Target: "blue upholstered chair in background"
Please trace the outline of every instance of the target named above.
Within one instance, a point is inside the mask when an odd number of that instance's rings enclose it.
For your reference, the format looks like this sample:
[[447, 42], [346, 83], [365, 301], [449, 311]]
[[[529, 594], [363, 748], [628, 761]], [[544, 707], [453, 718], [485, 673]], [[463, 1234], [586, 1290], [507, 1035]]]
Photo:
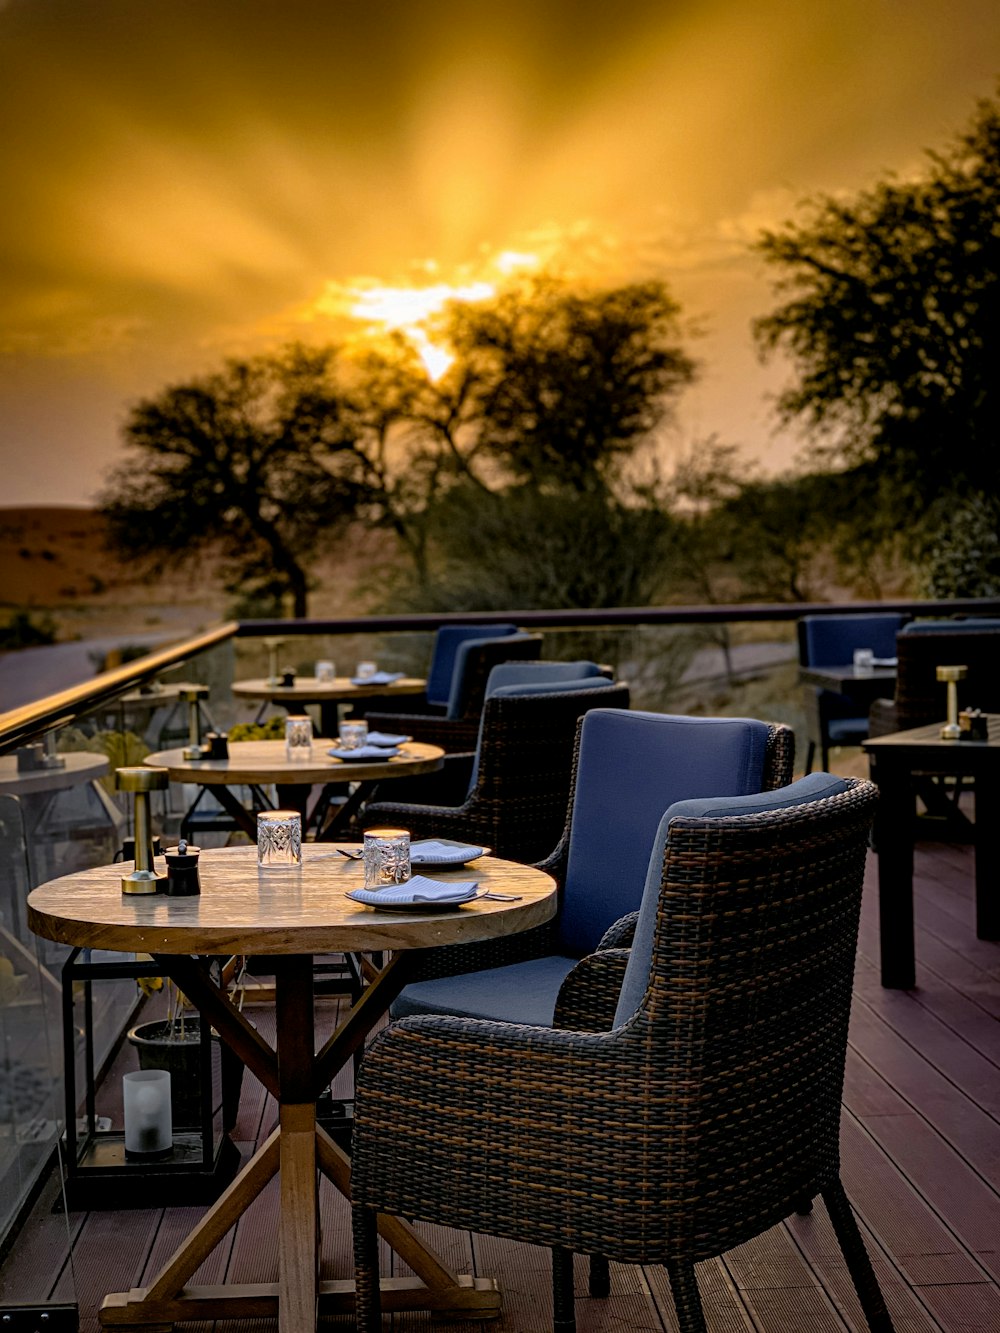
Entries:
[[987, 712], [1000, 712], [1000, 619], [970, 618], [965, 620], [926, 620], [909, 623], [897, 637], [897, 679], [894, 699], [876, 699], [870, 713], [870, 735], [878, 736], [946, 720], [946, 685], [935, 678], [938, 665], [966, 665], [968, 674], [958, 687], [960, 705], [979, 708]]
[[443, 711], [438, 704], [430, 712], [385, 712], [375, 707], [365, 713], [371, 728], [388, 732], [408, 734], [415, 739], [442, 746], [448, 752], [472, 751], [475, 746], [488, 678], [494, 666], [509, 661], [537, 660], [541, 656], [542, 636], [516, 633], [460, 639], [454, 646], [454, 657], [447, 699]]
[[[386, 784], [385, 790], [393, 799], [370, 802], [365, 813], [365, 824], [393, 824], [408, 828], [414, 837], [443, 837], [486, 846], [507, 859], [533, 863], [553, 850], [565, 825], [578, 721], [592, 707], [629, 708], [629, 689], [598, 674], [581, 678], [502, 685], [493, 689], [484, 706], [475, 756], [446, 755], [444, 773], [411, 780], [395, 800], [400, 783]], [[494, 668], [491, 678], [530, 665], [539, 669], [570, 664], [515, 664]], [[463, 765], [462, 785], [455, 790], [449, 771]]]
[[662, 814], [674, 801], [685, 798], [754, 793], [784, 785], [791, 777], [794, 738], [789, 729], [747, 719], [689, 717], [595, 708], [582, 719], [573, 777], [572, 803], [561, 844], [547, 866], [562, 882], [561, 908], [556, 920], [541, 928], [507, 938], [434, 950], [428, 955], [419, 981], [405, 988], [391, 1009], [394, 1016], [424, 1012], [444, 1013], [550, 1025], [560, 984], [578, 959], [598, 948], [610, 926], [638, 909], [651, 848]]
[[[852, 665], [855, 649], [870, 648], [876, 658], [890, 659], [896, 657], [896, 635], [905, 623], [906, 617], [895, 613], [867, 614], [807, 616], [798, 621], [799, 663], [804, 666], [842, 667]], [[847, 692], [841, 694], [815, 686], [806, 686], [806, 718], [807, 750], [804, 768], [807, 773], [811, 771], [817, 748], [820, 752], [822, 769], [828, 768], [830, 747], [859, 744], [869, 735], [868, 717], [870, 696], [861, 701]], [[886, 682], [886, 694], [892, 694], [892, 684]]]
[[573, 1251], [666, 1268], [681, 1333], [706, 1333], [694, 1264], [748, 1242], [822, 1196], [871, 1333], [892, 1333], [892, 1324], [839, 1175], [841, 1100], [866, 848], [877, 793], [872, 784], [815, 774], [779, 793], [716, 801], [681, 801], [660, 819], [647, 848], [639, 922], [631, 950], [599, 949], [576, 964], [560, 994], [556, 1027], [421, 1014], [390, 1025], [365, 1052], [356, 1096], [352, 1177], [358, 1333], [381, 1329], [377, 1212], [553, 1247], [553, 1329], [574, 1331]]
[[488, 625], [459, 624], [442, 626], [437, 630], [430, 666], [428, 670], [425, 698], [430, 709], [445, 714], [451, 694], [457, 654], [461, 644], [471, 640], [481, 641], [491, 638], [507, 637], [517, 633], [517, 626], [511, 623]]

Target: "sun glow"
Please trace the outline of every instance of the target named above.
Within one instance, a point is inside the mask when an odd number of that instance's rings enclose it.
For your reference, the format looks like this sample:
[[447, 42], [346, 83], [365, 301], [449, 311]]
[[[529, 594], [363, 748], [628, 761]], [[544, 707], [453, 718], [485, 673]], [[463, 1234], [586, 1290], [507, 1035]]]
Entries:
[[427, 320], [441, 311], [448, 302], [454, 300], [470, 302], [486, 300], [495, 295], [496, 289], [492, 283], [481, 281], [458, 286], [438, 282], [426, 288], [373, 286], [355, 290], [355, 299], [348, 312], [354, 317], [382, 327], [386, 331], [397, 330], [403, 333], [415, 348], [432, 382], [436, 382], [444, 375], [454, 359], [447, 350], [432, 343], [424, 326]]

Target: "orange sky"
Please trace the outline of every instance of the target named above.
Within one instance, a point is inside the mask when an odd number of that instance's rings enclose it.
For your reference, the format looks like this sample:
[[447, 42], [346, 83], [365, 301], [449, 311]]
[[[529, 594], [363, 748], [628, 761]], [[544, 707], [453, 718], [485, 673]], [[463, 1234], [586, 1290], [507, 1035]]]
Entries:
[[857, 191], [888, 169], [907, 172], [967, 121], [976, 97], [994, 93], [1000, 71], [1000, 7], [995, 0], [600, 0], [391, 0], [0, 0], [0, 451], [4, 480], [0, 503], [87, 503], [119, 449], [118, 428], [127, 402], [238, 353], [291, 337], [325, 337], [324, 295], [365, 279], [386, 284], [477, 281], [505, 249], [581, 255], [612, 277], [661, 275], [706, 334], [689, 346], [703, 365], [701, 383], [683, 399], [677, 442], [686, 445], [712, 432], [775, 465], [791, 457], [794, 441], [775, 436], [766, 397], [781, 375], [756, 364], [748, 323], [772, 305], [771, 289], [747, 247], [763, 226], [790, 217], [796, 201], [818, 190]]

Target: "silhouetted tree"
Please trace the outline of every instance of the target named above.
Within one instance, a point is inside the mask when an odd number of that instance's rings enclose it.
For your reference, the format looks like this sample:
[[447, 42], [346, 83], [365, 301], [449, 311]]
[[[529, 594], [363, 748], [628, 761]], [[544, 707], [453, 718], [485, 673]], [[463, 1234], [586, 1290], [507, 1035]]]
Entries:
[[757, 247], [767, 263], [780, 271], [775, 288], [787, 299], [772, 313], [756, 322], [755, 332], [764, 355], [783, 348], [794, 364], [798, 381], [781, 394], [778, 405], [784, 420], [799, 419], [814, 429], [821, 448], [850, 465], [873, 464], [891, 477], [898, 495], [909, 494], [910, 518], [946, 489], [1000, 495], [997, 446], [1000, 427], [1000, 105], [983, 100], [969, 126], [943, 153], [930, 152], [924, 173], [911, 180], [887, 179], [849, 201], [824, 196], [806, 205], [805, 220], [765, 234]]
[[166, 390], [133, 406], [123, 430], [128, 457], [112, 473], [100, 499], [115, 544], [124, 552], [176, 564], [195, 559], [207, 549], [220, 550], [245, 592], [257, 587], [290, 594], [296, 617], [306, 615], [310, 560], [338, 521], [351, 518], [366, 493], [363, 461], [353, 446], [353, 436], [345, 426], [343, 404], [330, 378], [334, 351], [291, 347], [278, 354], [228, 362], [222, 371]]

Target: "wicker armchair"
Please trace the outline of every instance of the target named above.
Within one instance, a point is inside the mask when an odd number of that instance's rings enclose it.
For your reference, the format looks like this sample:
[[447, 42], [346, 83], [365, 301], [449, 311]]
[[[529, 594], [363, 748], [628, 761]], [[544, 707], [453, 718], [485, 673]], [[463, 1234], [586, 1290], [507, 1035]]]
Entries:
[[946, 720], [946, 685], [936, 679], [936, 666], [954, 664], [968, 666], [968, 676], [959, 684], [959, 697], [962, 702], [989, 712], [1000, 712], [1000, 622], [971, 619], [963, 622], [931, 621], [911, 624], [896, 636], [897, 674], [895, 698], [874, 700], [869, 715], [869, 734], [874, 737]]
[[[802, 617], [797, 623], [800, 665], [805, 666], [846, 666], [852, 664], [854, 649], [869, 648], [877, 658], [892, 658], [895, 654], [896, 635], [906, 622], [905, 615], [891, 613], [879, 614], [864, 613], [847, 615], [818, 615]], [[818, 748], [822, 770], [828, 769], [830, 747], [843, 745], [859, 745], [869, 734], [868, 703], [857, 699], [849, 692], [839, 693], [815, 686], [805, 686], [805, 700], [807, 748], [804, 770], [810, 772]], [[885, 687], [887, 694], [893, 690], [890, 682]]]
[[450, 694], [445, 713], [365, 711], [370, 728], [395, 733], [405, 733], [417, 740], [441, 746], [448, 753], [467, 752], [475, 749], [488, 679], [493, 667], [507, 661], [537, 660], [541, 656], [542, 635], [512, 634], [499, 637], [464, 640], [457, 645]]
[[602, 945], [627, 945], [641, 896], [650, 849], [664, 810], [684, 797], [754, 793], [782, 786], [791, 780], [794, 736], [789, 728], [745, 719], [687, 717], [595, 707], [580, 721], [573, 764], [567, 824], [555, 853], [540, 865], [555, 875], [562, 889], [560, 912], [548, 925], [512, 936], [432, 950], [411, 960], [413, 982], [401, 992], [391, 1009], [392, 1016], [429, 1012], [550, 1024], [559, 987], [577, 960]]
[[[596, 676], [584, 681], [503, 687], [485, 703], [472, 784], [462, 803], [454, 806], [386, 800], [369, 803], [363, 819], [367, 826], [383, 823], [406, 826], [414, 837], [446, 837], [489, 846], [498, 855], [511, 860], [534, 863], [552, 851], [566, 822], [577, 725], [582, 715], [594, 707], [629, 708], [629, 687]], [[459, 756], [449, 756], [446, 765]]]
[[835, 796], [748, 815], [706, 810], [700, 816], [670, 810], [654, 840], [642, 916], [649, 923], [648, 948], [635, 947], [587, 956], [572, 976], [619, 1005], [611, 1030], [558, 1029], [425, 1015], [393, 1024], [367, 1050], [358, 1082], [353, 1147], [352, 1189], [357, 1282], [357, 1326], [361, 1333], [381, 1330], [376, 1213], [381, 1212], [552, 1247], [556, 1333], [573, 1332], [572, 1251], [604, 1254], [620, 1262], [665, 1264], [682, 1333], [706, 1331], [693, 1265], [759, 1235], [821, 1193], [872, 1333], [891, 1333], [892, 1325], [839, 1176], [840, 1106], [866, 844], [877, 793], [871, 784], [846, 779]]

